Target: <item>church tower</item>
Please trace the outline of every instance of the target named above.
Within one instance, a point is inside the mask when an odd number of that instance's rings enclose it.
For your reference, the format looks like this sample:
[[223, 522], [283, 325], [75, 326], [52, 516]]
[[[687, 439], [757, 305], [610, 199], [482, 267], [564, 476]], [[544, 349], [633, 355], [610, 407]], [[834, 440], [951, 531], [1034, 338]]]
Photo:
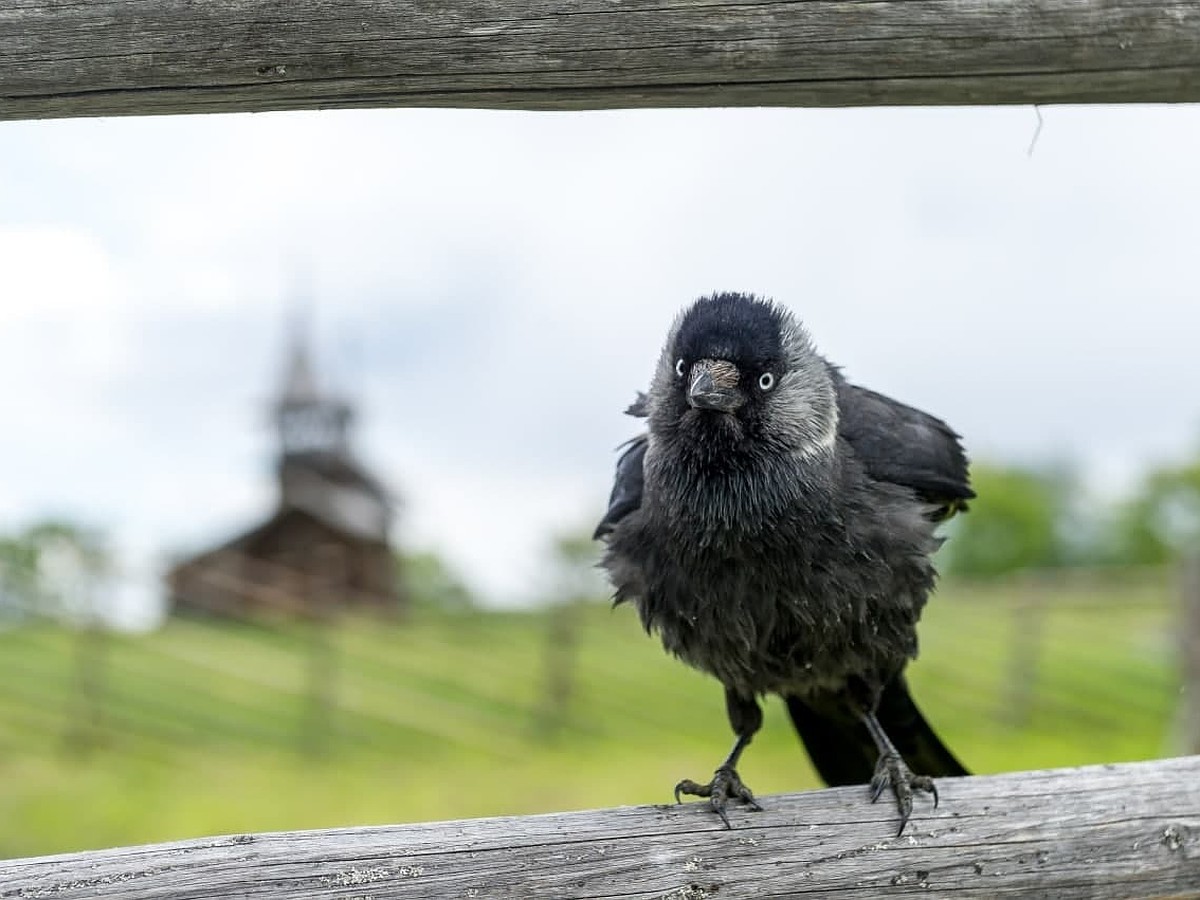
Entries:
[[306, 334], [298, 325], [293, 333], [284, 368], [284, 379], [273, 409], [279, 444], [277, 469], [280, 479], [280, 507], [301, 510], [334, 528], [363, 539], [387, 543], [392, 513], [390, 498], [385, 488], [354, 459], [350, 444], [350, 428], [355, 413], [350, 403], [325, 390], [319, 384]]
[[285, 356], [282, 382], [270, 408], [277, 439], [278, 500], [274, 511], [257, 526], [174, 567], [168, 578], [175, 609], [246, 618], [303, 609], [312, 585], [319, 583], [342, 607], [372, 607], [397, 613], [406, 601], [390, 536], [396, 502], [382, 484], [356, 459], [350, 439], [355, 410], [348, 401], [323, 388], [317, 376], [306, 327], [296, 319]]
[[353, 410], [348, 402], [318, 393], [310, 351], [301, 328], [297, 326], [294, 330], [285, 365], [285, 373], [281, 391], [274, 410], [281, 458], [313, 453], [347, 456], [349, 452], [349, 429], [354, 417]]

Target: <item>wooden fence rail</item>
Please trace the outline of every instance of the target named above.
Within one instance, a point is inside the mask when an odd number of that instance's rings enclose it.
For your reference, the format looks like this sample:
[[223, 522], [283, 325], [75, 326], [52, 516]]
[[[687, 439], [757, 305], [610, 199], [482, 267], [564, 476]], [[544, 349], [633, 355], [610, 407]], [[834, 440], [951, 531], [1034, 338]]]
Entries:
[[149, 4], [143, 0], [21, 0], [0, 4], [0, 119], [398, 106], [553, 109], [689, 106], [823, 106], [1200, 101], [1200, 5], [1193, 0], [701, 0], [586, 0], [567, 4], [543, 0], [507, 4], [496, 0], [163, 0]]
[[[761, 814], [738, 809], [727, 832], [702, 803], [409, 825], [234, 836], [0, 862], [0, 897], [5, 899], [198, 900], [209, 898], [425, 900], [453, 898], [723, 900], [782, 897], [865, 897], [1092, 898], [1200, 897], [1200, 757], [942, 780], [940, 809], [920, 806], [903, 837], [896, 838], [894, 804], [867, 802], [864, 786], [767, 797]], [[419, 777], [419, 772], [397, 772], [397, 777]]]

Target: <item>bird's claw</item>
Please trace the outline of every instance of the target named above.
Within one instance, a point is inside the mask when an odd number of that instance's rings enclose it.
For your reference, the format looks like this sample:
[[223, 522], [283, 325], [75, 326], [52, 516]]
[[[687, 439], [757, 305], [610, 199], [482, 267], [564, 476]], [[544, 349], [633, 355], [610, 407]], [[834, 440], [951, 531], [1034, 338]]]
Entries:
[[871, 801], [876, 803], [885, 788], [890, 785], [895, 796], [900, 815], [900, 822], [896, 837], [902, 834], [912, 812], [914, 791], [922, 791], [931, 794], [936, 808], [938, 804], [938, 794], [936, 786], [929, 776], [915, 775], [899, 755], [894, 753], [886, 753], [881, 755], [870, 783]]
[[674, 787], [675, 803], [682, 803], [681, 794], [710, 798], [710, 805], [727, 829], [732, 829], [726, 811], [728, 800], [732, 798], [744, 803], [753, 811], [761, 811], [762, 808], [755, 799], [750, 789], [744, 785], [735, 769], [723, 765], [715, 770], [713, 779], [707, 784], [699, 784], [689, 779], [682, 780]]

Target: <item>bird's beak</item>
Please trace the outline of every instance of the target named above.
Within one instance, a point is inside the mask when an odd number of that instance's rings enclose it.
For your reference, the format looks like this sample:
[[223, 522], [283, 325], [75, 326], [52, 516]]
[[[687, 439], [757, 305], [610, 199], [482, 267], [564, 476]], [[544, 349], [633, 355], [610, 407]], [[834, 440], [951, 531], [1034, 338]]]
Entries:
[[714, 360], [702, 359], [693, 364], [687, 395], [688, 402], [694, 408], [731, 413], [744, 404], [745, 398], [737, 386], [740, 379], [740, 373], [734, 364], [725, 360]]

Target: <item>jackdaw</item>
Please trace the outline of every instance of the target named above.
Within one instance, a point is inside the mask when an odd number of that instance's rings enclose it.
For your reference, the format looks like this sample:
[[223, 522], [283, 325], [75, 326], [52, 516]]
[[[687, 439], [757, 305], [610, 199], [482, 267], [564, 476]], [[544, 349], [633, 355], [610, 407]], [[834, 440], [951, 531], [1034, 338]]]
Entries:
[[830, 785], [869, 783], [872, 802], [889, 786], [898, 802], [901, 833], [911, 813], [914, 790], [938, 796], [932, 777], [968, 774], [923, 718], [909, 693], [903, 670], [917, 652], [916, 624], [937, 576], [930, 557], [941, 542], [934, 529], [973, 497], [960, 438], [938, 418], [851, 384], [815, 350], [804, 328], [785, 307], [751, 295], [723, 293], [701, 298], [681, 313], [672, 326], [649, 388], [626, 412], [647, 419], [648, 432], [631, 440], [618, 460], [609, 507], [595, 533], [607, 543], [602, 563], [615, 589], [615, 603], [633, 602], [647, 631], [657, 632], [666, 650], [721, 682], [736, 743], [707, 784], [681, 780], [674, 793], [705, 797], [728, 828], [727, 802], [732, 798], [760, 809], [736, 771], [740, 756], [762, 724], [759, 696], [780, 694], [818, 773]]

